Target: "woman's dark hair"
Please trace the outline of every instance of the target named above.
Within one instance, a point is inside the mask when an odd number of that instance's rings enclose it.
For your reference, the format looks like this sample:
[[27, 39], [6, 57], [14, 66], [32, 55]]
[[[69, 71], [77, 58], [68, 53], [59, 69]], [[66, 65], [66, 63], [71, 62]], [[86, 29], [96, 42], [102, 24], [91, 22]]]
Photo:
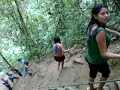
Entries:
[[[86, 32], [87, 34], [88, 29], [91, 30], [93, 24], [95, 24], [95, 22], [98, 26], [102, 26], [101, 25], [98, 21], [99, 20], [95, 19], [93, 15], [98, 15], [98, 14], [102, 8], [108, 8], [107, 5], [103, 4], [95, 4], [97, 5], [93, 5], [95, 6], [93, 7], [91, 12], [92, 14], [92, 16], [87, 28]], [[103, 28], [105, 28], [105, 25], [102, 25]]]
[[57, 36], [54, 37], [54, 42], [57, 43], [61, 43], [60, 38]]
[[9, 75], [8, 71], [7, 73], [6, 71], [6, 75]]
[[18, 61], [21, 61], [22, 58], [19, 58]]
[[29, 63], [28, 62], [24, 62], [26, 63], [24, 64], [28, 66]]

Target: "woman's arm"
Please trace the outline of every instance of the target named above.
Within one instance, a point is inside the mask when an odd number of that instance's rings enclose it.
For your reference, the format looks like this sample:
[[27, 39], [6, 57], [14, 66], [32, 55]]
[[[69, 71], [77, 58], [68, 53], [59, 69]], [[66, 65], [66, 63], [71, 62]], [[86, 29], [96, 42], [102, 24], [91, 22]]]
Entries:
[[115, 58], [120, 58], [120, 54], [115, 54], [107, 51], [106, 40], [106, 35], [105, 31], [101, 31], [97, 34], [96, 39], [100, 53], [103, 58], [113, 59], [112, 58], [114, 59]]
[[72, 50], [72, 48], [70, 49], [65, 49], [62, 44], [60, 46], [63, 52], [70, 52], [68, 51]]
[[27, 64], [26, 66], [25, 64], [24, 67], [28, 68]]

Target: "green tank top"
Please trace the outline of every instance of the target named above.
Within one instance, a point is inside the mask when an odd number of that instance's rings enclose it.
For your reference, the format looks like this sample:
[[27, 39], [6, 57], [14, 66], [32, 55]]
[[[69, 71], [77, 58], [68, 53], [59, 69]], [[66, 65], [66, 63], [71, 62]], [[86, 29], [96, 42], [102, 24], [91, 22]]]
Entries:
[[[87, 38], [87, 51], [85, 55], [86, 58], [89, 63], [94, 64], [102, 64], [107, 62], [107, 60], [105, 60], [105, 59], [101, 57], [99, 49], [97, 44], [96, 37], [97, 33], [100, 31], [104, 31], [105, 29], [101, 27], [99, 27], [93, 31], [91, 32], [93, 33], [89, 33], [88, 31]], [[106, 44], [108, 49], [109, 44], [111, 40], [111, 39], [110, 35], [106, 34]]]

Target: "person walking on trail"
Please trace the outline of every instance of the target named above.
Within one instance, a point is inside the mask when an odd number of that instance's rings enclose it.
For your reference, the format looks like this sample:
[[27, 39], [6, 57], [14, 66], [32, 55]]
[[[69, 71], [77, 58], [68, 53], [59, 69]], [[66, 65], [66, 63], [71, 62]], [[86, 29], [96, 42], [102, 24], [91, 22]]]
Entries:
[[12, 90], [12, 88], [9, 83], [8, 80], [6, 80], [2, 78], [1, 81], [2, 79], [2, 84], [6, 86], [9, 90]]
[[23, 58], [19, 58], [18, 61], [22, 64], [20, 65], [24, 66], [25, 60]]
[[[115, 54], [111, 52], [107, 51], [107, 49], [110, 43], [111, 39], [109, 35], [106, 31], [105, 29], [106, 25], [106, 24], [109, 20], [109, 18], [108, 7], [106, 5], [102, 4], [96, 4], [93, 8], [91, 12], [92, 12], [92, 17], [88, 25], [86, 33], [87, 35], [87, 51], [85, 55], [86, 61], [88, 62], [89, 68], [90, 69], [89, 76], [90, 76], [89, 79], [90, 82], [94, 82], [95, 77], [96, 79], [97, 72], [100, 72], [102, 75], [100, 79], [100, 81], [106, 81], [109, 76], [110, 72], [109, 66], [107, 62], [110, 59], [120, 58], [120, 54]], [[103, 87], [105, 83], [103, 82], [101, 82], [98, 87], [97, 90], [104, 90]], [[88, 90], [96, 90], [96, 89], [92, 83], [90, 83], [90, 89]]]
[[19, 61], [21, 66], [20, 71], [23, 71], [24, 67], [24, 62], [25, 64], [26, 60], [22, 58], [19, 58], [18, 61], [18, 63]]
[[57, 37], [54, 37], [54, 40], [55, 44], [53, 46], [54, 55], [54, 59], [58, 62], [58, 71], [60, 68], [60, 64], [63, 69], [64, 66], [64, 58], [65, 60], [64, 52], [68, 52], [72, 50], [72, 48], [70, 49], [64, 49], [64, 48], [61, 42], [59, 37], [55, 36]]
[[25, 62], [24, 67], [24, 76], [27, 76], [29, 74], [31, 77], [32, 75], [32, 70], [29, 69], [28, 62]]

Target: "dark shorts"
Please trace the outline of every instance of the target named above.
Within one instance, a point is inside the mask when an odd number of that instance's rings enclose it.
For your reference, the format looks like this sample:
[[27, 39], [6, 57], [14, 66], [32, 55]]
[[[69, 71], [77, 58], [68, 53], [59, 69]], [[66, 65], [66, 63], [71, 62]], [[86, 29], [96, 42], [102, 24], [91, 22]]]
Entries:
[[60, 57], [54, 56], [54, 59], [58, 62], [63, 62], [65, 60], [65, 56], [64, 55]]
[[110, 73], [110, 71], [109, 66], [107, 62], [103, 64], [92, 64], [88, 62], [89, 68], [90, 69], [89, 76], [93, 78], [95, 78], [97, 74], [97, 72], [103, 73], [102, 74], [102, 76], [106, 78], [108, 78], [108, 77]]

